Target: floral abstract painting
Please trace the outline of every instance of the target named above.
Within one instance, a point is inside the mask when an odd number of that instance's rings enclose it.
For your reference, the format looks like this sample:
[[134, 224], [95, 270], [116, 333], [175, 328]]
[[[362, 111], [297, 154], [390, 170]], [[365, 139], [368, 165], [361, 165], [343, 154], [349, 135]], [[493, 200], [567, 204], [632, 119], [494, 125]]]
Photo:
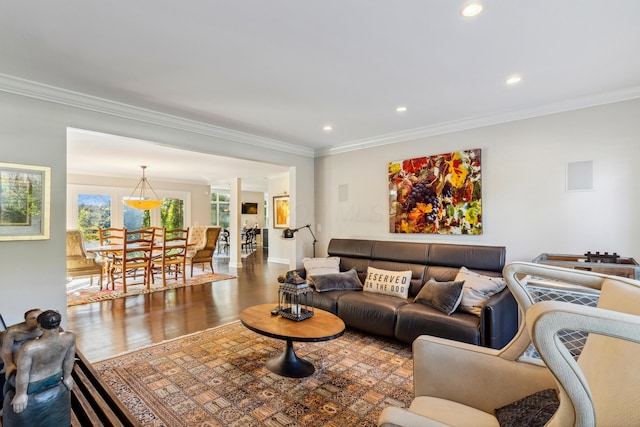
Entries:
[[390, 233], [459, 234], [482, 234], [481, 161], [481, 149], [473, 149], [416, 158], [388, 163], [388, 170], [390, 197]]

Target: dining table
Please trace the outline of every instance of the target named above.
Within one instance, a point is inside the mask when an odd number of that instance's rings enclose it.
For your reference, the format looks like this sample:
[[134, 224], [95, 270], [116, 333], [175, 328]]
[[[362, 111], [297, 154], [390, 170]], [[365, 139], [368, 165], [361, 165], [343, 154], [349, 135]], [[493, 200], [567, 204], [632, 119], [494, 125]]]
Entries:
[[[122, 252], [124, 249], [124, 244], [110, 244], [106, 245], [96, 246], [90, 247], [86, 247], [86, 251], [90, 253], [110, 254]], [[147, 250], [149, 249], [149, 245], [142, 243], [137, 242], [127, 244], [127, 249], [134, 249]], [[164, 247], [168, 248], [177, 247], [182, 247], [184, 244], [178, 241], [168, 241]], [[155, 242], [151, 249], [156, 250], [163, 248], [163, 242]], [[187, 243], [187, 247], [194, 246], [196, 243]]]
[[[98, 254], [103, 258], [111, 258], [116, 257], [124, 251], [124, 244], [121, 243], [117, 244], [112, 244], [89, 247], [85, 248], [86, 252], [91, 253]], [[164, 246], [162, 241], [156, 241], [151, 248], [151, 250], [161, 250], [164, 248], [180, 248], [184, 246], [184, 243], [180, 241], [168, 241]], [[150, 249], [149, 245], [142, 242], [134, 242], [126, 244], [128, 252], [132, 249], [138, 249], [141, 251]], [[195, 243], [187, 243], [187, 248], [196, 245]], [[108, 286], [110, 282], [107, 277], [106, 285]]]

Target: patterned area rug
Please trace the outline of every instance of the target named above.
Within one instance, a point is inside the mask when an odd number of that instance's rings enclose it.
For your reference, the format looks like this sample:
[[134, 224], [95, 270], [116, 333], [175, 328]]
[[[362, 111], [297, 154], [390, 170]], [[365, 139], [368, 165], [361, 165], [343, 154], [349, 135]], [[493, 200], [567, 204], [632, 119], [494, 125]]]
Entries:
[[187, 277], [186, 285], [182, 284], [182, 279], [174, 280], [175, 279], [167, 280], [167, 287], [162, 287], [162, 278], [156, 278], [154, 283], [148, 289], [142, 284], [127, 284], [127, 294], [124, 293], [121, 285], [116, 285], [115, 290], [109, 289], [104, 289], [101, 291], [96, 283], [90, 286], [87, 281], [86, 286], [76, 287], [67, 291], [67, 305], [71, 306], [106, 300], [121, 298], [128, 296], [155, 292], [164, 290], [184, 287], [230, 279], [237, 277], [232, 275], [212, 274], [202, 274], [191, 277]]
[[412, 360], [410, 346], [394, 341], [373, 337], [348, 329], [342, 337], [331, 341], [314, 343], [294, 343], [296, 353], [315, 364], [316, 372], [309, 377], [300, 379], [281, 377], [265, 368], [266, 361], [282, 353], [285, 342], [256, 334], [235, 322], [228, 325], [152, 346], [93, 364], [109, 385], [143, 425], [175, 427], [184, 426], [374, 426], [382, 409], [389, 405], [408, 407], [413, 395]]

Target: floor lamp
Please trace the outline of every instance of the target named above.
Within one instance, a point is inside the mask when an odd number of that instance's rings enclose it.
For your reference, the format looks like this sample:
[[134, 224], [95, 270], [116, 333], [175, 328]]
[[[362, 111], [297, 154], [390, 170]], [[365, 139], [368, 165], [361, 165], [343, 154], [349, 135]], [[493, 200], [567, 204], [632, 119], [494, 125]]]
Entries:
[[315, 250], [315, 246], [317, 242], [317, 240], [315, 236], [312, 231], [310, 223], [306, 225], [298, 228], [292, 229], [288, 228], [283, 230], [283, 232], [281, 238], [286, 239], [295, 239], [295, 233], [304, 228], [308, 228], [313, 238], [313, 257], [315, 258], [316, 253]]

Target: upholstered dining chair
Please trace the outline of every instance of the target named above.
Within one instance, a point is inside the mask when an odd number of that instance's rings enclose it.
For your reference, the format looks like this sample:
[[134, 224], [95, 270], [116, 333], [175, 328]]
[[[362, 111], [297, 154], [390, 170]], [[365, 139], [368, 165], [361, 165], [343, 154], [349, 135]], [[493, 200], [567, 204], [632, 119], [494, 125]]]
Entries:
[[93, 285], [93, 276], [97, 275], [99, 279], [99, 285], [101, 290], [103, 283], [103, 265], [93, 257], [88, 256], [85, 250], [82, 234], [79, 230], [68, 230], [66, 233], [66, 265], [67, 277], [79, 277], [90, 276], [90, 284]]
[[119, 282], [122, 284], [123, 292], [127, 292], [128, 279], [137, 279], [139, 271], [142, 270], [142, 282], [149, 290], [151, 279], [151, 264], [154, 245], [155, 229], [142, 229], [130, 231], [125, 228], [124, 233], [125, 236], [122, 247], [122, 253], [113, 257], [109, 272], [110, 280], [114, 287]]
[[159, 257], [154, 255], [152, 261], [152, 273], [157, 272], [162, 275], [162, 279], [163, 287], [166, 287], [167, 274], [171, 273], [170, 269], [173, 269], [174, 278], [177, 279], [180, 273], [182, 277], [182, 283], [186, 285], [186, 262], [189, 228], [185, 229], [174, 229], [170, 230], [162, 229], [162, 244]]
[[[507, 285], [518, 302], [524, 318], [515, 337], [504, 349], [495, 350], [422, 335], [413, 344], [414, 368], [414, 399], [409, 408], [386, 407], [379, 419], [379, 426], [500, 426], [499, 421], [516, 421], [515, 425], [574, 426], [640, 426], [640, 296], [640, 281], [614, 276], [537, 264], [516, 262], [508, 264], [503, 271]], [[529, 291], [529, 284], [541, 281], [569, 284], [579, 293], [581, 288], [600, 290], [596, 307], [562, 301], [541, 301], [535, 293]], [[571, 352], [566, 345], [567, 335], [583, 335], [584, 345], [580, 352]], [[539, 358], [528, 353], [532, 341]], [[544, 410], [549, 415], [543, 420], [526, 417], [537, 417]]]
[[[214, 273], [213, 262], [213, 256], [221, 229], [219, 226], [207, 226], [202, 231], [202, 241], [194, 240], [195, 245], [188, 248], [186, 260], [190, 267], [190, 274], [193, 275], [193, 270], [194, 264], [202, 264], [203, 271], [207, 263], [210, 267], [213, 274]], [[200, 232], [200, 230], [194, 230], [194, 232]]]

